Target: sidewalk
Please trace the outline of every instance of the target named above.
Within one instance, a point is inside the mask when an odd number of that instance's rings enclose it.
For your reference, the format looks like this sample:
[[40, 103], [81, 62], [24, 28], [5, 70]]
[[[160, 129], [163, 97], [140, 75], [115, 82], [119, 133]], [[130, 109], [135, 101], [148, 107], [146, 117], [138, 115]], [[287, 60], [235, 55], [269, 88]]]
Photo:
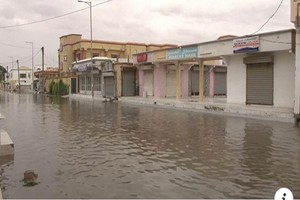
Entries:
[[226, 98], [206, 98], [204, 102], [198, 102], [198, 99], [184, 99], [180, 100], [172, 99], [143, 98], [139, 97], [120, 97], [119, 101], [123, 103], [142, 104], [146, 104], [156, 106], [167, 107], [171, 107], [183, 109], [187, 110], [196, 111], [215, 114], [233, 116], [239, 116], [258, 119], [277, 121], [285, 122], [294, 123], [294, 116], [292, 108], [275, 108], [272, 106], [250, 105], [234, 104], [230, 104], [226, 103]]
[[[292, 108], [283, 108], [270, 106], [256, 105], [230, 104], [226, 102], [226, 98], [221, 97], [209, 98], [205, 98], [205, 102], [199, 102], [197, 97], [192, 97], [187, 99], [175, 100], [177, 99], [155, 98], [144, 98], [135, 96], [133, 97], [119, 97], [118, 101], [122, 103], [139, 104], [144, 104], [154, 106], [158, 106], [168, 108], [185, 109], [183, 110], [195, 111], [214, 114], [230, 116], [237, 116], [265, 120], [285, 122], [294, 123], [294, 114]], [[92, 100], [91, 95], [71, 94], [68, 97], [76, 99], [83, 99]], [[107, 99], [101, 96], [94, 96], [94, 100], [107, 101]]]

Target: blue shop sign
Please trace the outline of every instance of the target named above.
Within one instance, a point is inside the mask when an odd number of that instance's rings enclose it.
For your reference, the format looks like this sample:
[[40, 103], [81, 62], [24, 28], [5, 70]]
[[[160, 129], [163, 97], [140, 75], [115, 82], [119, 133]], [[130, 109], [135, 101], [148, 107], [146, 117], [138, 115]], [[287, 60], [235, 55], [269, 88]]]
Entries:
[[174, 49], [168, 50], [167, 53], [167, 59], [170, 60], [178, 59], [193, 58], [197, 57], [198, 51], [198, 47], [196, 46], [192, 47], [185, 47]]

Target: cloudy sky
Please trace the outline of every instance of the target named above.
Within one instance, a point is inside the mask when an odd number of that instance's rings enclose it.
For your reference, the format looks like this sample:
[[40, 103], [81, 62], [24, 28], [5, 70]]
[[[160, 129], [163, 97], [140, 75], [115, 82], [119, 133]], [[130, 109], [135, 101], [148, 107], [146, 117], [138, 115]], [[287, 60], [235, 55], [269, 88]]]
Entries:
[[[127, 42], [155, 43], [188, 44], [214, 40], [220, 36], [229, 34], [243, 36], [257, 31], [277, 9], [282, 0], [159, 0], [109, 0], [105, 3], [101, 4], [104, 0], [92, 0], [93, 8], [93, 39]], [[83, 38], [89, 39], [90, 35], [89, 28], [89, 9], [87, 4], [77, 2], [77, 0], [0, 0], [0, 65], [11, 68], [12, 60], [19, 60], [21, 66], [31, 66], [31, 44], [25, 42], [34, 42], [35, 65], [41, 65], [41, 47], [45, 46], [45, 62], [47, 66], [58, 66], [57, 52], [60, 36], [73, 33], [82, 34]], [[276, 15], [267, 23], [259, 33], [291, 28], [294, 26], [290, 23], [290, 0], [283, 0], [282, 4]], [[34, 22], [44, 21], [39, 23]], [[65, 15], [57, 18], [55, 17]]]

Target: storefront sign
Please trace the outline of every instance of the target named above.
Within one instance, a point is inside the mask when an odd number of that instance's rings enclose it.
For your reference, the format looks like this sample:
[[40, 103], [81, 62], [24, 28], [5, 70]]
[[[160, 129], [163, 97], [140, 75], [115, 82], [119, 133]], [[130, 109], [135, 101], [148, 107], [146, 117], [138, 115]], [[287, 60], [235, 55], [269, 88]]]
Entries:
[[233, 40], [233, 53], [240, 53], [251, 52], [255, 52], [259, 51], [259, 36], [254, 36], [252, 37], [242, 38]]
[[167, 59], [169, 60], [180, 59], [189, 58], [193, 58], [197, 57], [198, 49], [198, 47], [196, 46], [194, 47], [185, 47], [174, 49], [168, 50], [167, 53]]
[[83, 72], [87, 71], [87, 64], [75, 64], [72, 69], [74, 71]]
[[138, 63], [142, 62], [146, 62], [147, 60], [147, 53], [142, 53], [144, 54], [138, 54], [137, 57], [137, 61]]

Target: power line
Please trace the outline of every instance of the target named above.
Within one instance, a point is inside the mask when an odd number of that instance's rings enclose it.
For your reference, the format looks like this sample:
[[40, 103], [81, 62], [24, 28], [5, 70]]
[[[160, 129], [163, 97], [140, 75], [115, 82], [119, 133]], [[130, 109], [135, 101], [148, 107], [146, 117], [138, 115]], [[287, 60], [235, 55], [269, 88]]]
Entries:
[[[82, 9], [76, 10], [71, 12], [56, 16], [41, 20], [31, 22], [15, 25], [1, 26], [0, 29], [12, 28], [25, 26], [35, 24], [44, 22], [59, 18], [70, 15], [75, 13], [80, 12], [84, 10], [89, 9], [89, 7], [87, 7]], [[92, 6], [93, 7], [99, 6], [99, 5], [107, 3], [113, 0], [107, 0], [102, 2], [101, 2]]]
[[44, 54], [46, 58], [47, 59], [51, 61], [53, 66], [55, 66], [54, 62], [55, 63], [58, 63], [58, 61], [53, 58], [51, 58], [44, 53]]
[[[32, 59], [32, 55], [27, 55], [29, 56], [26, 56], [20, 59], [16, 59], [12, 61], [15, 62], [18, 60], [24, 62], [30, 61]], [[40, 48], [34, 55], [33, 57], [35, 58], [41, 51]], [[0, 63], [0, 65], [8, 65], [12, 63], [13, 62], [9, 62], [5, 63]]]
[[261, 30], [270, 20], [274, 17], [282, 5], [282, 4], [284, 0], [281, 0], [280, 4], [279, 5], [275, 11], [268, 19], [259, 29], [251, 34], [251, 35], [255, 34]]
[[12, 47], [17, 48], [30, 49], [32, 49], [28, 47], [18, 46], [14, 45], [1, 42], [0, 43], [2, 45]]

